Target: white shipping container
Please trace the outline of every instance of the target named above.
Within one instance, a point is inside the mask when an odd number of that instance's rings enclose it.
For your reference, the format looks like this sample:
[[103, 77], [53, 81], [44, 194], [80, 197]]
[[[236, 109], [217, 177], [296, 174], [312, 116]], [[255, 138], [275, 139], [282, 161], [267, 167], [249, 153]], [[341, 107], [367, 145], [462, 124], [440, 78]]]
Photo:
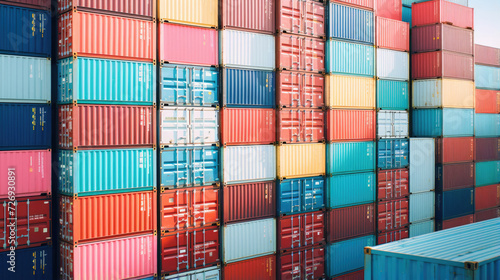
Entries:
[[415, 108], [474, 108], [475, 100], [475, 85], [473, 81], [454, 79], [427, 79], [423, 80], [418, 80], [412, 81], [412, 106]]
[[270, 35], [226, 29], [219, 31], [219, 48], [221, 64], [225, 67], [246, 68], [268, 70], [273, 70], [275, 67], [275, 37]]
[[377, 113], [377, 138], [405, 138], [409, 137], [409, 115], [407, 111], [398, 111], [386, 110], [382, 110]]
[[416, 223], [410, 224], [409, 229], [409, 236], [410, 238], [429, 233], [434, 232], [435, 227], [435, 223], [434, 220], [427, 220], [429, 221], [424, 221]]
[[207, 145], [217, 144], [219, 141], [219, 110], [212, 108], [197, 108], [175, 107], [167, 107], [160, 110], [160, 146], [181, 145]]
[[409, 147], [409, 188], [410, 193], [428, 192], [435, 189], [435, 140], [432, 138], [410, 138]]
[[433, 219], [435, 216], [435, 191], [429, 191], [429, 192], [410, 194], [409, 199], [409, 208], [410, 206], [409, 215], [410, 215], [409, 220], [410, 223], [426, 220]]
[[250, 146], [229, 146], [222, 148], [223, 168], [223, 182], [227, 184], [258, 181], [275, 180], [276, 178], [276, 147], [273, 145], [252, 145]]
[[400, 80], [405, 81], [409, 81], [409, 53], [385, 49], [378, 48], [377, 51], [376, 63], [377, 65], [377, 76], [379, 79]]

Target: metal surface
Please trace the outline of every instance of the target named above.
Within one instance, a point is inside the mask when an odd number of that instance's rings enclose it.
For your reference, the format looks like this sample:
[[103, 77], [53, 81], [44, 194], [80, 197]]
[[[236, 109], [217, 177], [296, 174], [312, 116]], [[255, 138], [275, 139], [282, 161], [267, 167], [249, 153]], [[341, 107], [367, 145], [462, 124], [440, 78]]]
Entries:
[[231, 279], [252, 280], [256, 279], [265, 280], [276, 280], [276, 255], [272, 254], [272, 255], [265, 256], [241, 261], [236, 262], [225, 265], [223, 271], [224, 279]]
[[474, 177], [475, 179], [474, 170], [474, 163], [470, 162], [469, 163], [447, 164], [438, 164], [436, 167], [436, 191], [446, 191], [456, 189], [461, 189], [470, 187], [474, 186]]
[[487, 220], [494, 219], [498, 217], [500, 217], [500, 208], [495, 208], [491, 209], [479, 211], [476, 211], [474, 215], [474, 222], [479, 222]]
[[308, 178], [290, 179], [280, 181], [278, 182], [277, 197], [277, 211], [278, 215], [287, 215], [300, 213], [317, 211], [323, 209], [325, 206], [325, 181], [324, 177], [312, 177]]
[[326, 24], [325, 19], [326, 14], [325, 11], [325, 5], [322, 3], [316, 2], [312, 0], [277, 0], [277, 9], [278, 13], [276, 17], [277, 21], [277, 30], [280, 32], [297, 34], [302, 36], [323, 37], [325, 36], [325, 28]]
[[475, 44], [475, 62], [476, 64], [493, 66], [500, 67], [500, 49], [482, 45]]
[[[211, 267], [207, 268], [199, 269], [192, 271], [190, 271], [173, 275], [171, 276], [164, 276], [160, 279], [165, 280], [220, 280], [222, 276], [222, 273], [221, 268], [217, 267]], [[140, 280], [154, 280], [158, 279], [155, 277], [150, 277], [152, 278], [145, 278]]]
[[438, 221], [436, 224], [436, 230], [443, 230], [461, 226], [469, 224], [474, 223], [474, 215], [470, 214], [465, 216], [455, 218], [442, 221]]
[[476, 170], [476, 179], [475, 183], [476, 187], [485, 186], [495, 184], [500, 184], [500, 161], [491, 161], [489, 162], [478, 162], [475, 164]]
[[276, 155], [277, 165], [277, 176], [280, 180], [301, 177], [324, 176], [326, 172], [326, 145], [321, 143], [317, 144], [288, 144], [278, 145], [276, 149], [277, 151]]
[[414, 27], [440, 23], [445, 23], [462, 28], [470, 29], [474, 29], [474, 9], [447, 1], [443, 0], [432, 0], [434, 1], [429, 1], [412, 5], [412, 24]]
[[375, 77], [375, 48], [372, 46], [362, 44], [352, 43], [334, 40], [326, 40], [326, 59], [325, 64], [327, 73], [332, 73], [356, 75], [370, 77]]
[[336, 109], [327, 111], [327, 141], [348, 141], [352, 140], [361, 141], [374, 140], [376, 137], [376, 110], [344, 110]]
[[409, 113], [406, 111], [394, 111], [382, 110], [377, 112], [377, 138], [409, 138]]
[[233, 108], [223, 108], [221, 111], [221, 135], [222, 145], [243, 145], [266, 144], [274, 144], [276, 141], [276, 113], [274, 109], [244, 108], [245, 109]]
[[315, 109], [289, 109], [285, 108], [278, 111], [277, 134], [277, 141], [281, 143], [306, 143], [321, 142], [325, 140], [325, 113], [323, 110]]
[[409, 195], [409, 173], [408, 169], [393, 169], [391, 170], [381, 170], [377, 172], [377, 200], [389, 200], [406, 197]]
[[450, 138], [447, 137], [443, 138], [436, 138], [436, 163], [447, 163], [468, 162], [472, 162], [474, 159], [475, 148], [474, 145], [475, 137], [454, 137]]
[[276, 154], [276, 147], [272, 145], [256, 145], [252, 146], [237, 146], [225, 147], [221, 149], [222, 154], [223, 180], [224, 184], [230, 184], [246, 182], [263, 181], [276, 179], [276, 157], [272, 156]]
[[363, 280], [364, 275], [364, 271], [363, 269], [352, 272], [344, 274], [336, 277], [332, 278], [332, 280]]
[[277, 227], [278, 235], [278, 250], [283, 253], [284, 252], [293, 251], [302, 247], [308, 247], [322, 244], [325, 240], [325, 220], [324, 213], [320, 211], [279, 217]]
[[475, 189], [475, 211], [487, 209], [492, 208], [496, 208], [500, 207], [500, 184], [492, 185], [488, 186], [478, 187]]
[[386, 243], [398, 241], [404, 239], [409, 238], [409, 227], [404, 227], [396, 230], [377, 234], [377, 243], [378, 245], [382, 244], [386, 244]]
[[340, 75], [332, 75], [330, 74], [325, 77], [326, 82], [325, 85], [326, 90], [325, 93], [326, 106], [330, 108], [365, 109], [375, 109], [375, 93], [376, 83], [374, 78]]
[[375, 147], [375, 142], [341, 142], [337, 143], [333, 143], [327, 144], [327, 171], [328, 175], [348, 173], [366, 172], [375, 170], [375, 158], [376, 154]]
[[500, 138], [475, 138], [475, 160], [476, 162], [500, 160]]
[[408, 23], [388, 18], [381, 17], [377, 16], [375, 20], [376, 35], [375, 46], [379, 48], [389, 49], [398, 51], [410, 52], [410, 28]]
[[392, 19], [394, 20], [401, 21], [402, 17], [402, 1], [400, 0], [376, 0], [375, 3], [375, 15], [378, 17], [382, 17]]
[[277, 74], [277, 90], [276, 95], [279, 106], [288, 107], [322, 108], [325, 103], [325, 77], [320, 74], [285, 71], [279, 71]]
[[172, 107], [164, 106], [159, 112], [159, 141], [161, 146], [184, 145], [216, 145], [219, 141], [219, 110], [215, 108], [185, 107]]
[[454, 79], [448, 79], [437, 79], [417, 80], [412, 82], [412, 107], [415, 108], [473, 108], [475, 107], [474, 97], [475, 91], [475, 84], [473, 81]]
[[275, 49], [275, 37], [271, 35], [262, 34], [232, 30], [219, 30], [219, 46], [220, 64], [224, 67], [247, 68], [263, 70], [274, 70], [275, 66], [275, 58], [276, 54]]
[[276, 49], [277, 53], [276, 62], [276, 67], [282, 70], [318, 72], [325, 72], [325, 40], [289, 34], [281, 33], [276, 37]]
[[450, 109], [446, 108], [444, 109], [419, 109], [413, 110], [412, 117], [412, 123], [413, 135], [417, 137], [468, 137], [474, 135], [474, 109]]
[[339, 2], [345, 4], [363, 8], [370, 10], [373, 10], [374, 8], [374, 0], [334, 0], [335, 2]]
[[453, 190], [442, 192], [436, 192], [436, 207], [435, 211], [436, 219], [437, 223], [441, 223], [445, 220], [451, 219], [473, 214], [475, 209], [474, 188], [468, 188], [464, 189]]
[[376, 180], [375, 173], [371, 172], [367, 172], [365, 173], [359, 173], [331, 176], [327, 178], [327, 186], [326, 190], [327, 194], [327, 207], [330, 209], [335, 209], [339, 208], [371, 203], [374, 203], [376, 198]]
[[237, 29], [246, 30], [272, 34], [276, 31], [275, 24], [275, 8], [276, 10], [275, 4], [276, 0], [241, 0], [237, 1], [231, 0], [220, 0], [220, 6], [221, 29]]
[[[411, 31], [412, 21], [412, 11], [411, 6], [409, 7], [404, 6], [404, 2], [403, 4], [402, 11], [402, 21], [408, 23], [409, 23], [410, 29]], [[410, 237], [412, 233], [411, 232], [411, 226], [410, 229]], [[405, 0], [402, 1], [405, 2]]]
[[415, 193], [409, 195], [409, 206], [410, 204], [409, 213], [409, 222], [413, 224], [413, 223], [421, 221], [433, 219], [435, 216], [435, 194], [432, 190], [427, 192]]
[[434, 139], [430, 138], [410, 138], [409, 143], [409, 153], [410, 157], [409, 162], [409, 190], [411, 194], [435, 190], [435, 155], [436, 145]]
[[474, 32], [471, 30], [440, 23], [438, 24], [416, 27], [412, 28], [411, 35], [412, 33], [412, 53], [426, 52], [440, 50], [450, 51], [470, 55], [474, 55]]
[[436, 51], [434, 52], [430, 52], [414, 54], [411, 57], [411, 64], [412, 80], [422, 79], [443, 78], [453, 78], [470, 80], [474, 80], [474, 60], [473, 56], [446, 51]]
[[341, 5], [330, 1], [328, 5], [327, 28], [327, 38], [332, 38], [357, 42], [373, 45], [375, 42], [375, 21], [373, 12], [363, 9], [355, 8], [351, 6]]
[[20, 250], [15, 251], [15, 260], [16, 264], [19, 269], [14, 269], [14, 273], [7, 270], [11, 268], [9, 252], [0, 253], [0, 269], [6, 273], [1, 277], [5, 280], [27, 279], [36, 280], [44, 280], [53, 279], [53, 247], [49, 245], [39, 247]]
[[374, 234], [376, 230], [376, 208], [375, 204], [366, 204], [349, 207], [340, 208], [327, 211], [327, 228], [326, 230], [328, 243], [331, 243], [342, 240], [349, 239], [370, 234]]
[[399, 199], [388, 201], [379, 201], [377, 204], [377, 223], [378, 221], [377, 230], [379, 232], [385, 232], [394, 230], [409, 225], [409, 198]]
[[377, 79], [376, 90], [376, 108], [383, 110], [409, 110], [409, 96], [410, 88], [409, 82], [390, 80], [383, 80]]
[[224, 223], [240, 222], [241, 221], [265, 218], [274, 217], [276, 213], [276, 184], [273, 180], [266, 182], [261, 182], [231, 185], [225, 185], [222, 190], [223, 194], [223, 208], [222, 219]]
[[363, 248], [367, 246], [374, 246], [376, 243], [376, 239], [374, 235], [366, 236], [326, 245], [326, 260], [327, 276], [331, 278], [355, 270], [362, 269], [364, 264], [363, 255]]
[[314, 248], [302, 248], [295, 251], [282, 254], [279, 259], [278, 271], [279, 279], [324, 279], [325, 275], [325, 251], [324, 247], [316, 247]]
[[426, 221], [418, 222], [410, 224], [409, 229], [409, 236], [410, 238], [434, 232], [435, 227], [435, 223], [434, 220], [430, 220]]
[[475, 137], [500, 137], [500, 114], [475, 114], [474, 133]]
[[476, 81], [476, 87], [480, 89], [500, 90], [500, 67], [495, 67], [479, 65], [475, 65], [475, 69], [476, 73], [475, 77]]
[[476, 89], [475, 98], [475, 113], [479, 113], [500, 114], [500, 90], [497, 91], [491, 90]]
[[27, 7], [36, 9], [40, 9], [49, 10], [51, 7], [51, 0], [2, 0], [0, 3], [10, 5], [18, 6], [23, 7]]
[[57, 12], [61, 14], [68, 11], [73, 11], [86, 10], [94, 12], [103, 13], [115, 14], [128, 17], [144, 17], [150, 19], [156, 17], [154, 7], [156, 6], [153, 0], [147, 0], [143, 1], [139, 0], [99, 0], [95, 1], [83, 0], [58, 0]]
[[410, 58], [409, 53], [405, 52], [397, 51], [386, 49], [377, 48], [376, 60], [377, 68], [377, 77], [380, 79], [384, 79], [405, 81], [409, 81], [410, 77], [410, 68], [409, 64], [410, 62]]
[[280, 85], [275, 83], [276, 75], [274, 71], [227, 68], [222, 68], [221, 73], [222, 79], [221, 83], [222, 91], [222, 105], [229, 107], [249, 107], [274, 108], [276, 101], [276, 87]]
[[393, 139], [389, 140], [378, 140], [377, 151], [378, 160], [377, 167], [380, 169], [389, 169], [404, 168], [409, 165], [409, 139]]
[[158, 17], [160, 21], [191, 25], [218, 28], [218, 0], [158, 0]]

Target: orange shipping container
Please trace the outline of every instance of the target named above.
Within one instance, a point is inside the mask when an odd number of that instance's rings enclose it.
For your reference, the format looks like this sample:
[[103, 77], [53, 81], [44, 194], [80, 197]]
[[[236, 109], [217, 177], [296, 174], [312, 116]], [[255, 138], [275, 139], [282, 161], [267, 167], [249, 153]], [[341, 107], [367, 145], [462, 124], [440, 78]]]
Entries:
[[329, 110], [327, 113], [327, 140], [331, 142], [334, 141], [370, 141], [376, 138], [376, 110]]
[[490, 90], [476, 89], [475, 99], [476, 101], [476, 106], [475, 111], [476, 113], [499, 114], [500, 112], [500, 91]]
[[325, 139], [324, 132], [325, 116], [323, 110], [315, 109], [289, 109], [285, 108], [278, 111], [278, 141], [281, 143], [300, 143], [323, 142]]

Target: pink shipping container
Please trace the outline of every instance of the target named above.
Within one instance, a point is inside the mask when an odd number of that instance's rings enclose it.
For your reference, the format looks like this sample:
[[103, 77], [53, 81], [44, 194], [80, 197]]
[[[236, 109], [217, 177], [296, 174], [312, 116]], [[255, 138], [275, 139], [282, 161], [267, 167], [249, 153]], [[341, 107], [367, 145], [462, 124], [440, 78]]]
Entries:
[[276, 142], [276, 127], [275, 123], [276, 119], [274, 109], [249, 109], [227, 108], [226, 107], [221, 110], [221, 125], [222, 129], [221, 133], [222, 145], [245, 145], [268, 144], [272, 144]]
[[331, 0], [331, 2], [337, 2], [339, 3], [366, 9], [371, 10], [373, 10], [375, 6], [375, 0]]
[[280, 252], [291, 251], [303, 247], [308, 247], [324, 243], [325, 239], [325, 220], [324, 213], [320, 211], [312, 212], [280, 217], [278, 219], [277, 232], [278, 230], [278, 248]]
[[0, 0], [0, 4], [11, 5], [24, 7], [37, 9], [50, 10], [51, 6], [51, 0]]
[[15, 187], [15, 197], [51, 195], [51, 150], [21, 150], [19, 151], [0, 151], [0, 170], [3, 170], [0, 174], [0, 199], [9, 197], [9, 187]]
[[404, 199], [398, 199], [390, 201], [382, 201], [377, 203], [377, 214], [378, 226], [377, 228], [378, 232], [385, 232], [394, 230], [409, 225], [409, 202], [408, 197]]
[[155, 24], [151, 21], [147, 21], [92, 13], [78, 12], [71, 11], [61, 15], [58, 20], [59, 36], [59, 45], [58, 54], [59, 58], [74, 57], [80, 56], [143, 61], [155, 62]]
[[221, 5], [220, 16], [222, 24], [222, 29], [226, 28], [231, 29], [245, 30], [255, 32], [274, 34], [275, 30], [275, 0], [240, 0], [236, 1], [232, 0], [221, 0]]
[[334, 209], [327, 212], [327, 241], [330, 243], [351, 238], [374, 234], [376, 230], [375, 215], [375, 204], [365, 204], [356, 206]]
[[162, 63], [171, 63], [195, 65], [218, 66], [218, 33], [216, 29], [205, 28], [167, 23], [161, 23], [159, 27], [159, 58]]
[[376, 17], [376, 45], [378, 48], [382, 48], [408, 52], [409, 51], [410, 37], [410, 31], [409, 24], [405, 22], [399, 20], [395, 20], [381, 17]]
[[400, 0], [375, 0], [375, 16], [401, 21], [402, 19], [402, 1]]
[[453, 78], [469, 80], [474, 80], [474, 57], [470, 55], [466, 55], [447, 51], [437, 51], [435, 52], [430, 52], [413, 54], [411, 57], [412, 66], [412, 79], [421, 79], [444, 78]]
[[154, 106], [129, 106], [107, 105], [61, 105], [59, 109], [59, 147], [63, 149], [68, 149], [126, 147], [155, 147], [156, 131]]
[[475, 212], [474, 217], [474, 222], [478, 222], [482, 221], [496, 218], [500, 217], [500, 208], [491, 208], [493, 209], [489, 209]]
[[95, 279], [118, 280], [143, 276], [157, 275], [157, 238], [156, 234], [148, 234], [105, 241], [82, 244], [75, 246], [65, 242], [59, 242], [60, 264], [60, 270], [59, 279], [66, 280], [91, 280]]
[[475, 94], [475, 112], [477, 113], [500, 114], [500, 91], [490, 90], [476, 89]]
[[87, 0], [58, 0], [58, 13], [63, 13], [69, 11], [83, 11], [94, 12], [113, 15], [113, 14], [125, 17], [144, 18], [151, 19], [155, 16], [154, 11], [154, 6], [157, 2], [153, 0], [95, 0], [91, 1]]
[[318, 109], [290, 109], [280, 109], [278, 112], [278, 141], [281, 143], [302, 143], [323, 142], [325, 139], [325, 112]]
[[301, 71], [318, 72], [325, 72], [325, 42], [319, 39], [281, 33], [282, 34], [277, 35], [276, 50], [277, 67], [281, 70]]
[[475, 62], [476, 64], [487, 65], [491, 66], [500, 67], [500, 49], [487, 46], [479, 45], [475, 44]]
[[474, 9], [447, 1], [443, 0], [436, 0], [419, 3], [414, 3], [412, 6], [412, 27], [422, 26], [440, 23], [444, 23], [464, 28], [474, 29]]
[[298, 34], [304, 36], [323, 37], [326, 35], [325, 30], [325, 7], [323, 3], [310, 0], [276, 0], [278, 6], [276, 10], [280, 12], [277, 16], [277, 28], [279, 32]]
[[437, 51], [440, 50], [456, 52], [469, 55], [474, 55], [474, 31], [469, 29], [465, 29], [441, 23], [432, 25], [416, 27], [412, 28], [411, 32], [412, 34], [412, 53]]
[[230, 223], [263, 218], [274, 217], [276, 213], [276, 195], [275, 197], [276, 186], [274, 181], [268, 182], [260, 182], [231, 185], [225, 185], [223, 188], [223, 223]]
[[277, 74], [277, 93], [276, 93], [279, 106], [287, 108], [322, 108], [324, 105], [324, 87], [325, 79], [323, 75], [312, 73], [306, 73], [286, 71], [279, 71]]
[[376, 139], [376, 112], [373, 110], [343, 110], [336, 109], [327, 111], [327, 127], [326, 132], [328, 141], [348, 141], [352, 140], [363, 141], [370, 141]]

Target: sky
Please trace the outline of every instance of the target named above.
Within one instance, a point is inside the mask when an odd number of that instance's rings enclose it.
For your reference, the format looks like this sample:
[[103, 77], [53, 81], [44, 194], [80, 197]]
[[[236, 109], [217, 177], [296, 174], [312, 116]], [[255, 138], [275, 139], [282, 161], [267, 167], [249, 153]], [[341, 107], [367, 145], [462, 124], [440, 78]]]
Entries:
[[474, 8], [474, 16], [475, 43], [477, 44], [500, 48], [500, 0], [469, 0], [469, 7]]

